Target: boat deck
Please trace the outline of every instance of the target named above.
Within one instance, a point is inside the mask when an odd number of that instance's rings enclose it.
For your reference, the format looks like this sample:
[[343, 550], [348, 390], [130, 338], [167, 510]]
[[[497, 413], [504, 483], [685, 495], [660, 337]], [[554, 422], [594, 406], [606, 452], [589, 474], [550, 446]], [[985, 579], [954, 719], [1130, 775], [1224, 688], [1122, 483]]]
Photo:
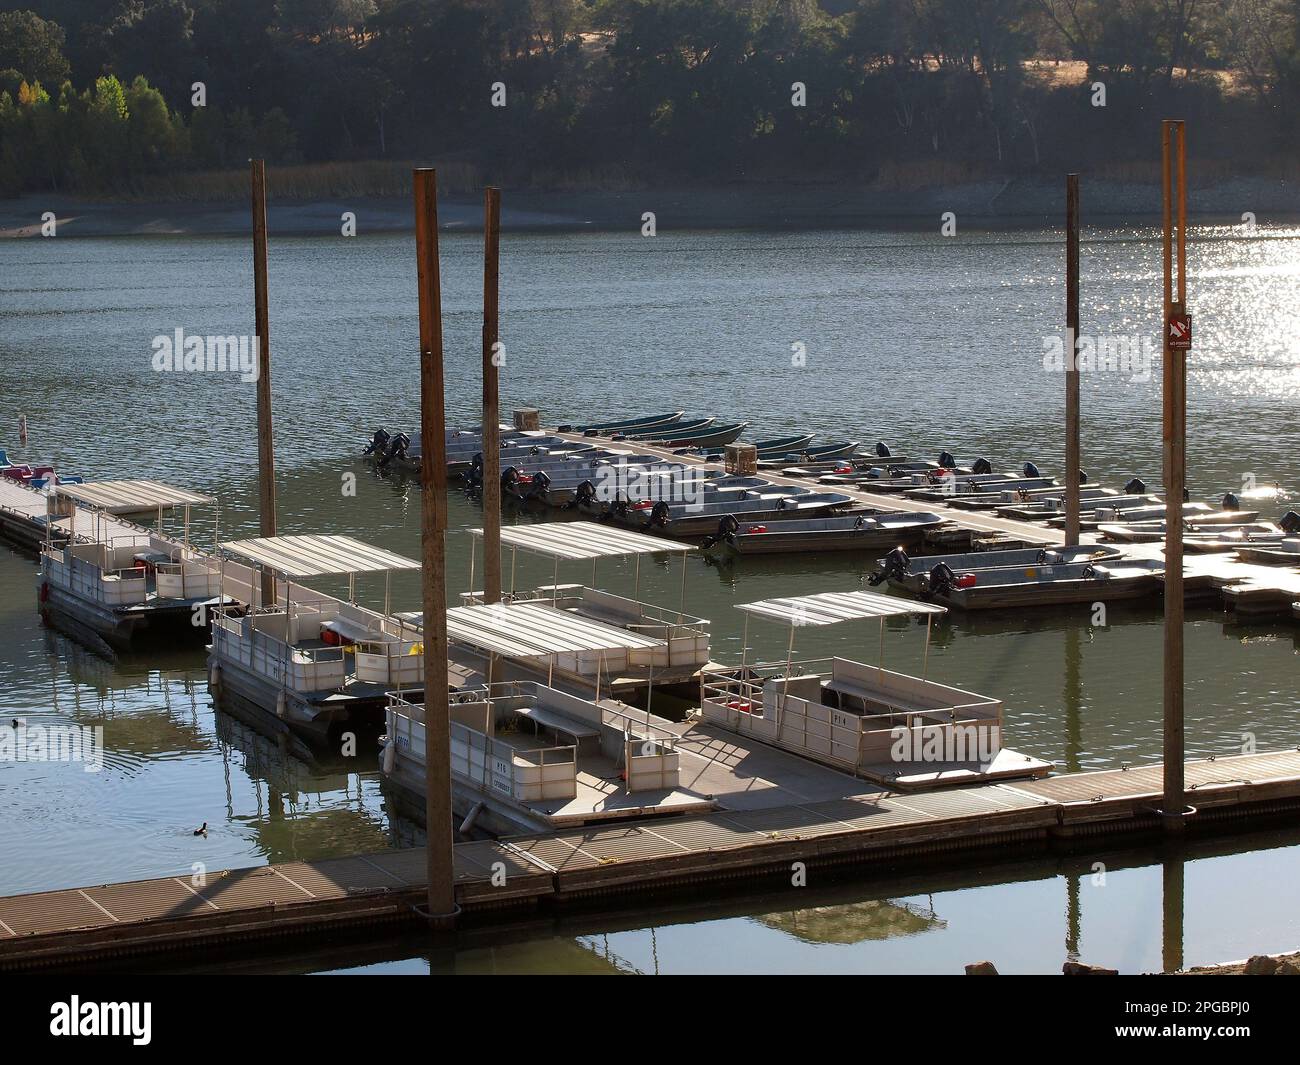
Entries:
[[[466, 913], [613, 894], [630, 895], [687, 883], [789, 872], [794, 861], [812, 866], [914, 859], [937, 850], [1012, 849], [1020, 856], [1078, 832], [1151, 833], [1160, 827], [1151, 805], [1159, 799], [1161, 768], [1158, 764], [1009, 784], [992, 784], [899, 796], [885, 792], [827, 799], [813, 792], [801, 801], [628, 824], [589, 827], [455, 845], [454, 870], [458, 902]], [[118, 956], [211, 946], [265, 936], [318, 935], [322, 930], [414, 921], [411, 906], [423, 900], [426, 852], [414, 849], [214, 872], [198, 884], [185, 875], [0, 898], [0, 969], [71, 965]], [[1254, 825], [1243, 813], [1293, 811], [1300, 806], [1300, 750], [1188, 762], [1186, 774], [1189, 799], [1199, 810], [1188, 826], [1193, 831]]]

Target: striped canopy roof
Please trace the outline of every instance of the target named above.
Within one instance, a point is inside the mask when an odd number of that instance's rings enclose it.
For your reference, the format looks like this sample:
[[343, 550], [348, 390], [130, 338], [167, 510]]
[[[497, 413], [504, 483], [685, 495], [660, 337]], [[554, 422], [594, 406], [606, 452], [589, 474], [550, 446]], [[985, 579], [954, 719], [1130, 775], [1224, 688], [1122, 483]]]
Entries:
[[663, 647], [663, 641], [621, 628], [585, 618], [571, 612], [536, 603], [514, 603], [466, 606], [449, 609], [447, 613], [448, 636], [452, 639], [486, 652], [520, 658], [547, 658], [559, 654]]
[[254, 561], [289, 578], [401, 570], [420, 569], [420, 562], [342, 535], [291, 535], [224, 542], [222, 549], [235, 556]]
[[160, 507], [169, 508], [180, 505], [212, 503], [214, 497], [196, 493], [151, 480], [115, 480], [78, 484], [55, 484], [57, 493], [94, 507], [109, 510], [152, 510]]
[[947, 613], [945, 607], [866, 591], [832, 592], [785, 598], [777, 598], [738, 605], [737, 609], [778, 621], [797, 627], [830, 625], [846, 621], [912, 615], [935, 615]]
[[[641, 554], [666, 553], [683, 553], [695, 550], [695, 546], [588, 521], [575, 521], [506, 526], [501, 529], [501, 543], [526, 551], [566, 560], [585, 560]], [[469, 530], [473, 536], [481, 538], [484, 532], [480, 527]]]

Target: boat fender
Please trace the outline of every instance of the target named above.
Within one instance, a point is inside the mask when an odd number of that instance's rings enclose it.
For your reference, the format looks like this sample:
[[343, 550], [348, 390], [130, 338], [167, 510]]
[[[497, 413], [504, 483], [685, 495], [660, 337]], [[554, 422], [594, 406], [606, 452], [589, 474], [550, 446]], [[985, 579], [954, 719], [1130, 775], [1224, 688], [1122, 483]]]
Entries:
[[879, 457], [891, 457], [891, 452], [887, 445], [882, 441], [878, 441], [875, 447], [875, 454]]
[[1037, 478], [1042, 477], [1038, 468], [1033, 462], [1025, 462], [1023, 469], [1023, 475], [1027, 478]]
[[213, 662], [209, 670], [209, 676], [208, 681], [210, 691], [215, 695], [220, 696], [222, 687], [222, 671], [219, 663]]
[[42, 603], [47, 603], [50, 595], [50, 591], [48, 582], [42, 582], [39, 591], [39, 601]]
[[769, 530], [766, 525], [754, 525], [747, 528], [746, 533], [756, 533], [758, 534], [765, 533]]
[[286, 716], [287, 708], [287, 702], [285, 692], [281, 690], [277, 697], [275, 713], [278, 718], [283, 720]]
[[1140, 478], [1134, 477], [1124, 484], [1124, 493], [1130, 495], [1142, 495], [1146, 493], [1147, 485]]
[[942, 451], [938, 458], [938, 466], [950, 469], [955, 468], [957, 464], [953, 455], [946, 451]]
[[1300, 530], [1300, 514], [1293, 510], [1286, 513], [1280, 520], [1280, 526], [1286, 533], [1293, 534]]
[[386, 737], [387, 742], [384, 745], [382, 762], [383, 772], [386, 774], [392, 774], [395, 765], [396, 749], [396, 743], [394, 737]]
[[974, 463], [971, 471], [975, 474], [991, 474], [993, 471], [990, 463], [985, 457], [979, 457]]
[[1222, 503], [1222, 509], [1226, 511], [1237, 511], [1241, 509], [1239, 499], [1233, 492], [1228, 492], [1223, 496]]

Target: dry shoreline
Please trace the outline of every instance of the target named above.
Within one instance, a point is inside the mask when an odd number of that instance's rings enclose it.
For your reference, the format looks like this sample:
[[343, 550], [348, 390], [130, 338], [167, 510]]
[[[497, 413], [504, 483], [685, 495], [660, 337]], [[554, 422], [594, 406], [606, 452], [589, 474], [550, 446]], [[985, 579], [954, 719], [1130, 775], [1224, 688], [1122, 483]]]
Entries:
[[[653, 188], [620, 191], [503, 189], [502, 226], [508, 230], [640, 230], [645, 212], [654, 212], [657, 230], [765, 228], [776, 229], [938, 227], [940, 217], [951, 210], [961, 225], [989, 228], [1059, 224], [1063, 213], [1063, 182], [995, 181], [907, 190], [892, 190], [841, 184], [778, 184]], [[198, 202], [150, 202], [95, 200], [59, 195], [34, 194], [0, 202], [0, 237], [39, 236], [46, 211], [56, 215], [59, 236], [245, 235], [249, 209], [244, 201]], [[341, 197], [272, 201], [268, 212], [271, 231], [284, 235], [338, 235], [345, 211], [355, 213], [357, 235], [410, 230], [412, 208], [407, 197]], [[1199, 220], [1240, 225], [1244, 212], [1252, 212], [1260, 225], [1300, 219], [1300, 188], [1280, 179], [1242, 178], [1189, 190], [1189, 212]], [[1147, 185], [1083, 180], [1084, 222], [1117, 224], [1147, 222], [1160, 216], [1160, 189]], [[481, 201], [477, 195], [450, 193], [440, 199], [440, 222], [444, 230], [477, 229], [481, 223]]]

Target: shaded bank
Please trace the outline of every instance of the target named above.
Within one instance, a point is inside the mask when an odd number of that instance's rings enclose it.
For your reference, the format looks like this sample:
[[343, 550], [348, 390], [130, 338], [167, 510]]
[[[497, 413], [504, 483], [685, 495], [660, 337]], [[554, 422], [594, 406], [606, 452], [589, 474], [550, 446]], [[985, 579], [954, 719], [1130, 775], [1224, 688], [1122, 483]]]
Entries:
[[[944, 212], [953, 212], [958, 227], [971, 224], [988, 227], [1032, 221], [1058, 225], [1064, 213], [1064, 182], [1005, 180], [934, 186], [911, 190], [891, 190], [844, 184], [776, 184], [651, 187], [628, 190], [570, 190], [504, 189], [502, 227], [509, 230], [548, 229], [640, 230], [645, 213], [653, 212], [658, 230], [768, 228], [804, 229], [891, 226], [937, 227]], [[0, 202], [0, 237], [40, 236], [43, 214], [54, 212], [61, 236], [194, 235], [234, 235], [248, 232], [248, 207], [243, 200], [202, 202], [145, 202], [83, 199], [58, 195], [30, 195]], [[354, 214], [357, 234], [410, 229], [412, 222], [409, 196], [340, 196], [271, 202], [269, 227], [280, 234], [339, 235], [345, 211]], [[1237, 178], [1189, 190], [1189, 211], [1200, 220], [1240, 224], [1248, 211], [1262, 224], [1300, 216], [1300, 185], [1280, 178]], [[1158, 217], [1161, 195], [1156, 185], [1084, 180], [1083, 203], [1085, 221], [1123, 222]], [[482, 204], [477, 192], [444, 195], [439, 210], [444, 229], [479, 228]]]

